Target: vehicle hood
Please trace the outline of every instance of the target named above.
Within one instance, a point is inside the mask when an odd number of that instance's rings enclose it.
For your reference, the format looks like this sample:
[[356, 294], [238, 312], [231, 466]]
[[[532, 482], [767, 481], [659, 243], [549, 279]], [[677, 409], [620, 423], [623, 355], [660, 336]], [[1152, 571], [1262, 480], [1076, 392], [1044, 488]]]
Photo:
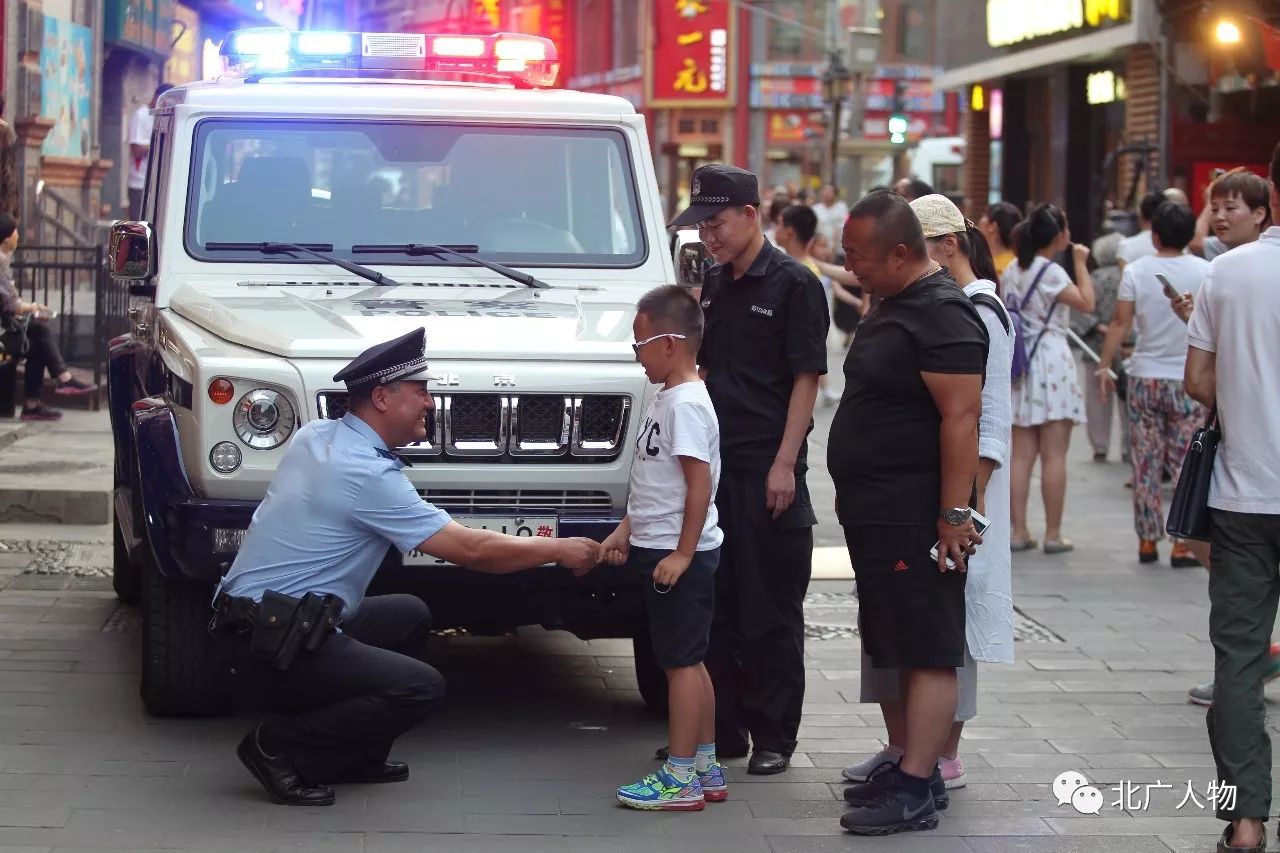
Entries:
[[296, 287], [240, 285], [184, 285], [172, 294], [169, 305], [176, 313], [228, 341], [287, 358], [353, 357], [376, 343], [388, 340], [420, 326], [426, 329], [428, 353], [433, 358], [493, 358], [628, 361], [635, 359], [630, 347], [635, 304], [644, 289], [641, 285], [622, 288], [559, 286], [543, 290], [457, 285], [382, 287], [318, 286]]

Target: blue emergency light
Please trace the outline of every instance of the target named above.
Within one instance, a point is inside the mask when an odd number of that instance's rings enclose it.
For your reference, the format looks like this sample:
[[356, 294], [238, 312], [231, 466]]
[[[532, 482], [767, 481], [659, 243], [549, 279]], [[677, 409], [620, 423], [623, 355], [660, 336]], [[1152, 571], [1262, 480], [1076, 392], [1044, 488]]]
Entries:
[[263, 74], [326, 69], [373, 70], [412, 70], [502, 77], [514, 83], [539, 87], [553, 86], [559, 70], [558, 55], [554, 43], [544, 38], [522, 34], [502, 33], [482, 35], [308, 31], [297, 32], [272, 27], [232, 31], [223, 42], [220, 51], [231, 73]]

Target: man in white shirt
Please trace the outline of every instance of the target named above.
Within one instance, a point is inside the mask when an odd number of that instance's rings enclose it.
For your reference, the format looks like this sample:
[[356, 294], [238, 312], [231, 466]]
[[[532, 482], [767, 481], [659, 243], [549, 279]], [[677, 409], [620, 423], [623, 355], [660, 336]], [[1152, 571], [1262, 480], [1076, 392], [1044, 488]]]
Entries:
[[170, 83], [162, 83], [157, 87], [149, 104], [137, 108], [130, 117], [128, 125], [128, 141], [130, 157], [127, 183], [130, 219], [139, 221], [142, 217], [142, 205], [148, 168], [151, 136], [153, 129], [153, 111], [160, 96], [173, 87]]
[[833, 247], [839, 247], [844, 224], [849, 212], [849, 207], [843, 201], [838, 199], [836, 188], [830, 184], [826, 184], [821, 188], [818, 202], [811, 206], [818, 219], [818, 233], [826, 237], [828, 244]]
[[1117, 251], [1117, 263], [1123, 271], [1125, 265], [1144, 257], [1155, 255], [1157, 251], [1152, 240], [1151, 219], [1159, 205], [1166, 200], [1162, 193], [1148, 193], [1141, 200], [1138, 213], [1141, 230], [1136, 234], [1122, 240]]
[[[1271, 746], [1261, 688], [1269, 665], [1268, 650], [1280, 592], [1280, 454], [1276, 453], [1280, 432], [1280, 291], [1274, 275], [1280, 263], [1280, 227], [1269, 227], [1259, 239], [1215, 258], [1189, 321], [1185, 391], [1204, 405], [1217, 405], [1223, 436], [1215, 458], [1210, 493], [1212, 568], [1209, 574], [1210, 637], [1215, 649], [1215, 689], [1207, 721], [1219, 784], [1232, 785], [1238, 794], [1233, 803], [1220, 799], [1216, 816], [1229, 822], [1218, 849], [1262, 849], [1271, 801]], [[1273, 217], [1280, 216], [1280, 149], [1277, 145], [1270, 164], [1270, 207]]]

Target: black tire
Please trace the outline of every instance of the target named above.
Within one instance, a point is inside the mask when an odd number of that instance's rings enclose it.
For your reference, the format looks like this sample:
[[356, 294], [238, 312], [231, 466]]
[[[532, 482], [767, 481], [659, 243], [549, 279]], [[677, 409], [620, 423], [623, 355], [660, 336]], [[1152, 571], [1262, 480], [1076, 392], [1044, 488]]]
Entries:
[[139, 605], [142, 600], [142, 572], [139, 564], [130, 558], [118, 520], [113, 523], [113, 562], [112, 581], [114, 590], [120, 602], [130, 605]]
[[648, 709], [656, 715], [665, 718], [668, 713], [668, 699], [669, 693], [666, 674], [658, 665], [654, 657], [646, 617], [642, 627], [633, 639], [633, 648], [635, 668], [639, 691]]
[[211, 614], [212, 587], [205, 584], [167, 580], [152, 565], [143, 575], [143, 608], [142, 667], [140, 693], [146, 709], [154, 716], [167, 717], [213, 716], [225, 713], [230, 705], [227, 689], [226, 671], [208, 627]]

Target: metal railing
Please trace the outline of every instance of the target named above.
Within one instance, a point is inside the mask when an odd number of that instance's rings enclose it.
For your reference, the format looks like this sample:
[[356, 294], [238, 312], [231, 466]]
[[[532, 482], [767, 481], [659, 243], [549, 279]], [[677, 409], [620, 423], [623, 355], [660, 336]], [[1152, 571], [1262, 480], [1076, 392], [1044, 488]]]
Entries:
[[69, 365], [91, 369], [94, 383], [100, 385], [110, 339], [127, 331], [129, 299], [127, 284], [110, 279], [105, 264], [105, 250], [102, 246], [29, 245], [19, 247], [12, 262], [12, 269], [18, 292], [24, 300], [44, 304], [57, 311], [57, 316], [49, 321], [63, 355]]
[[87, 248], [97, 245], [100, 241], [98, 220], [74, 202], [53, 188], [41, 187], [37, 195], [37, 242], [44, 245], [68, 245]]

